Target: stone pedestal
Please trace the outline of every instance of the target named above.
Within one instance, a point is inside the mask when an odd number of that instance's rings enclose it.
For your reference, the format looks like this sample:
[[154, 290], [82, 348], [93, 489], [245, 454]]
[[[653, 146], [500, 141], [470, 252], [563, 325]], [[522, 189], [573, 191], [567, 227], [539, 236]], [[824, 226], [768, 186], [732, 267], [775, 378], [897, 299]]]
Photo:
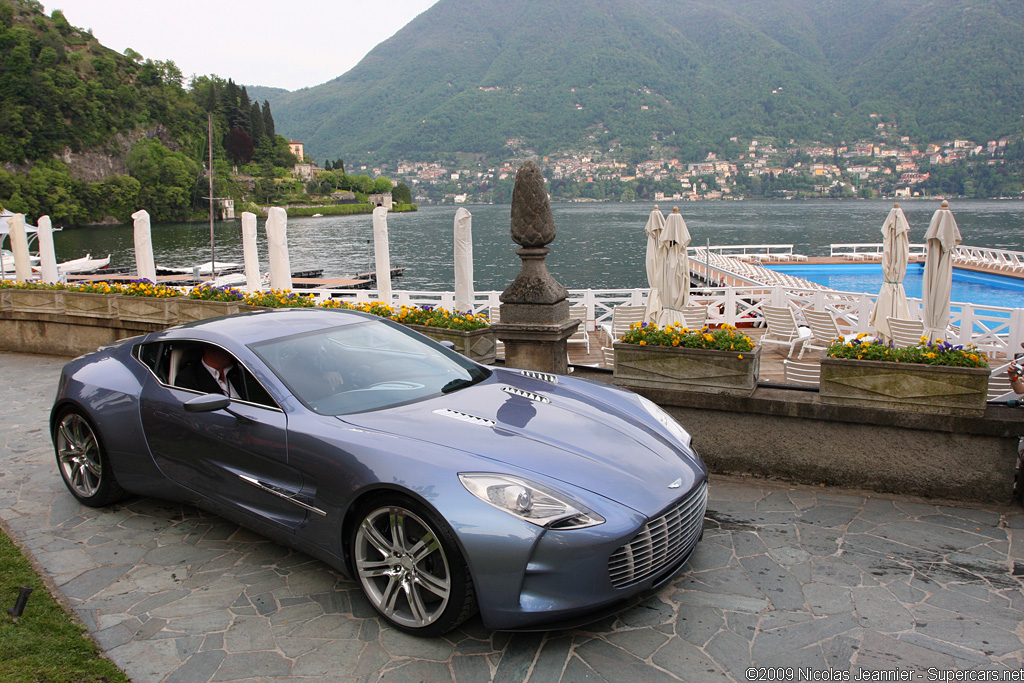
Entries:
[[527, 369], [559, 374], [568, 374], [567, 340], [576, 330], [579, 320], [565, 320], [560, 323], [545, 324], [537, 323], [499, 323], [492, 326], [497, 338], [503, 342], [505, 351], [505, 365], [510, 368]]
[[550, 250], [545, 245], [555, 239], [555, 228], [540, 167], [528, 160], [518, 171], [512, 200], [511, 238], [522, 247], [517, 252], [522, 261], [522, 271], [500, 297], [500, 322], [490, 325], [495, 335], [505, 346], [505, 363], [507, 367], [562, 374], [568, 373], [567, 339], [578, 329], [579, 321], [569, 319], [568, 291], [547, 271], [545, 259]]

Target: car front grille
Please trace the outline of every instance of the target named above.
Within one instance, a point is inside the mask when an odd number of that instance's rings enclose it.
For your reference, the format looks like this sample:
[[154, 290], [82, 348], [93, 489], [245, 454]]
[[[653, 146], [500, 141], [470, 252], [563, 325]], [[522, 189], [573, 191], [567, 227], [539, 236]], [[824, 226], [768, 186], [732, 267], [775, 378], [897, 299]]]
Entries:
[[705, 481], [660, 517], [649, 520], [635, 537], [628, 543], [616, 550], [609, 559], [609, 576], [614, 587], [621, 588], [641, 581], [657, 573], [664, 568], [670, 566], [692, 549], [700, 535], [707, 503], [707, 482]]

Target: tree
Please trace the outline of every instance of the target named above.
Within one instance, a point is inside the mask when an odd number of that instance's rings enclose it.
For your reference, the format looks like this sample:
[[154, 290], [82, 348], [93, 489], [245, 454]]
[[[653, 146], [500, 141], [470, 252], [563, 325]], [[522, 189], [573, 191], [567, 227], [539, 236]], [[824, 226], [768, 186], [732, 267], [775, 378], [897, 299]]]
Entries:
[[378, 194], [382, 194], [391, 192], [394, 186], [391, 180], [384, 176], [380, 176], [374, 179], [372, 188], [374, 193]]
[[269, 100], [264, 100], [264, 103], [262, 112], [264, 120], [264, 127], [265, 133], [269, 138], [273, 139], [276, 135], [274, 121], [271, 111]]
[[406, 183], [400, 181], [394, 188], [392, 192], [393, 201], [397, 203], [408, 204], [412, 204], [412, 197], [410, 189]]
[[255, 149], [252, 139], [248, 133], [238, 128], [232, 128], [228, 133], [225, 139], [225, 151], [229, 159], [238, 164], [244, 164], [249, 162], [252, 158]]

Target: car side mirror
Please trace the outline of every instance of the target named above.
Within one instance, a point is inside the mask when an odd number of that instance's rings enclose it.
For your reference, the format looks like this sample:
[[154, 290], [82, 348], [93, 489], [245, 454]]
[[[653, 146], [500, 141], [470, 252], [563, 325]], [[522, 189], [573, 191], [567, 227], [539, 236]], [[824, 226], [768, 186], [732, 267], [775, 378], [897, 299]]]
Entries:
[[201, 395], [187, 401], [183, 404], [185, 411], [190, 412], [210, 412], [225, 409], [230, 403], [230, 398], [224, 395], [215, 393]]
[[447, 340], [443, 340], [438, 343], [443, 347], [453, 351], [456, 350], [456, 346], [454, 342]]

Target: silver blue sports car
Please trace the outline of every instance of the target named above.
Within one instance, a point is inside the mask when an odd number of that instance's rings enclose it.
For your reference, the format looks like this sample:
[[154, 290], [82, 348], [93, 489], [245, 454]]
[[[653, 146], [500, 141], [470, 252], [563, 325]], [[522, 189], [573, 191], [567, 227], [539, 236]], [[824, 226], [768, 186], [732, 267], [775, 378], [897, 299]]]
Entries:
[[322, 559], [359, 582], [368, 601], [396, 628], [418, 635], [439, 635], [479, 611], [485, 626], [496, 629], [553, 628], [586, 621], [619, 608], [631, 597], [668, 581], [683, 566], [701, 536], [707, 497], [707, 469], [691, 447], [689, 434], [658, 406], [628, 391], [564, 376], [483, 366], [400, 325], [361, 313], [318, 309], [282, 309], [203, 321], [121, 341], [66, 364], [50, 419], [58, 467], [70, 492], [86, 506], [110, 505], [128, 492], [192, 503]]

